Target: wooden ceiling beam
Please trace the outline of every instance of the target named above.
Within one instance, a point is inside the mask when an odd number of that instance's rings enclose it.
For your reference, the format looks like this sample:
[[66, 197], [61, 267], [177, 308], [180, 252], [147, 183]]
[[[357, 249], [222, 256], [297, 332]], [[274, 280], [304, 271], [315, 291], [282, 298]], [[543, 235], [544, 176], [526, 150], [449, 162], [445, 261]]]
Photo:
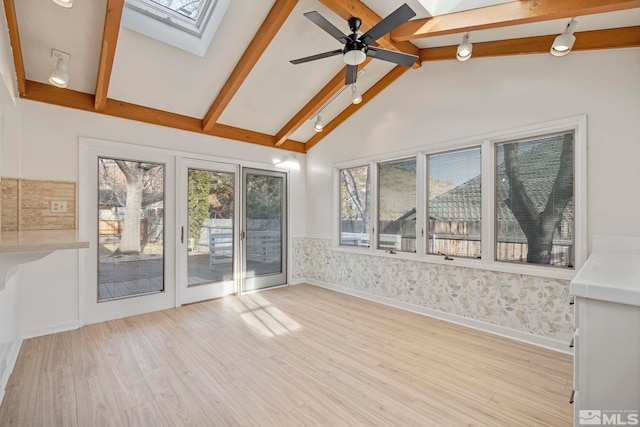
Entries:
[[[367, 6], [359, 0], [318, 0], [324, 5], [346, 21], [352, 17], [358, 17], [362, 20], [361, 29], [360, 31], [365, 32], [383, 19]], [[419, 49], [409, 41], [400, 41], [394, 40], [387, 34], [376, 41], [377, 44], [383, 48], [395, 50], [409, 54], [415, 55], [419, 55]], [[412, 68], [420, 68], [420, 61], [416, 61]]]
[[217, 121], [255, 65], [263, 53], [286, 20], [293, 9], [296, 5], [298, 0], [277, 0], [273, 6], [239, 61], [211, 106], [202, 121], [202, 127], [205, 132], [209, 131], [213, 128]]
[[[345, 85], [346, 66], [341, 70], [307, 103], [275, 136], [276, 146], [283, 144], [290, 136], [308, 120]], [[361, 71], [373, 58], [367, 57], [363, 63], [358, 67]]]
[[363, 94], [363, 99], [361, 103], [350, 105], [331, 121], [325, 125], [322, 131], [317, 133], [306, 142], [305, 147], [307, 152], [321, 140], [343, 123], [360, 109], [410, 69], [408, 67], [397, 65], [373, 86]]
[[391, 32], [391, 39], [398, 42], [456, 33], [480, 30], [566, 18], [624, 10], [640, 7], [640, 0], [519, 0], [487, 7], [410, 21], [400, 26]]
[[[94, 108], [94, 95], [67, 89], [62, 89], [47, 84], [26, 80], [26, 99], [96, 113], [178, 129], [270, 147], [274, 148], [274, 136], [239, 128], [217, 124], [209, 131], [203, 131], [200, 119], [168, 112], [112, 99], [107, 99], [105, 107], [99, 111]], [[305, 151], [305, 144], [295, 141], [288, 141], [279, 148], [302, 153]]]
[[19, 96], [24, 96], [26, 93], [26, 78], [19, 34], [14, 0], [3, 0], [9, 35], [16, 74]]
[[[505, 56], [528, 54], [548, 54], [551, 46], [557, 34], [550, 35], [477, 43], [473, 43], [473, 58]], [[640, 26], [580, 32], [574, 33], [577, 39], [571, 51], [578, 51], [621, 48], [640, 47]], [[456, 60], [457, 45], [441, 47], [420, 49], [420, 61]]]
[[108, 0], [106, 9], [104, 29], [103, 28], [102, 48], [101, 52], [96, 85], [94, 106], [96, 110], [101, 110], [106, 107], [108, 90], [109, 86], [115, 54], [124, 4], [124, 0]]

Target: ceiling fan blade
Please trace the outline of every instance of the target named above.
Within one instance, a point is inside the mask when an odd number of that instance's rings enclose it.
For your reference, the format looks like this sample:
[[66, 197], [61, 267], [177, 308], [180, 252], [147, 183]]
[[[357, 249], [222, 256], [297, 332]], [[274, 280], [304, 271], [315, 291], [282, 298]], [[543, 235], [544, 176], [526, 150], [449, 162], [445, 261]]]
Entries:
[[330, 51], [310, 56], [296, 59], [289, 61], [293, 64], [299, 64], [312, 61], [329, 57], [338, 55], [343, 53], [341, 49], [337, 49], [337, 50]]
[[370, 46], [367, 50], [366, 55], [373, 58], [395, 63], [401, 65], [411, 67], [418, 60], [418, 56], [395, 51]]
[[397, 27], [417, 15], [406, 3], [405, 3], [393, 12], [371, 28], [360, 37], [360, 41], [367, 45], [368, 45], [374, 42], [379, 38], [388, 33]]
[[320, 14], [316, 11], [308, 12], [303, 14], [306, 17], [333, 37], [335, 38], [343, 44], [347, 42], [349, 36], [346, 35]]
[[346, 70], [346, 74], [345, 85], [349, 85], [355, 83], [356, 83], [356, 81], [358, 70], [358, 66], [356, 65], [347, 65]]

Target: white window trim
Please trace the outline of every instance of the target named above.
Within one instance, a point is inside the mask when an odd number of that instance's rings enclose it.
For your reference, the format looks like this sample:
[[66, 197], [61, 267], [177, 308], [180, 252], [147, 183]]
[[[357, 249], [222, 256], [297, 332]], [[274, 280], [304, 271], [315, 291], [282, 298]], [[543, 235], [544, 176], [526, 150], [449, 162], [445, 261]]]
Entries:
[[[390, 153], [385, 156], [377, 156], [373, 158], [363, 158], [334, 164], [334, 227], [332, 241], [332, 249], [339, 252], [354, 253], [437, 264], [565, 280], [571, 280], [586, 261], [588, 252], [587, 241], [587, 115], [582, 115], [456, 140], [438, 143], [416, 149]], [[427, 229], [426, 215], [425, 211], [426, 159], [428, 155], [481, 146], [482, 212], [482, 259], [455, 258], [447, 261], [440, 255], [426, 254], [426, 232], [416, 236], [416, 254], [401, 252], [390, 254], [377, 248], [376, 232], [371, 234], [371, 243], [369, 248], [356, 248], [339, 245], [340, 191], [339, 170], [351, 167], [369, 165], [371, 184], [370, 188], [371, 214], [370, 222], [377, 227], [378, 221], [377, 203], [378, 191], [378, 182], [377, 169], [378, 164], [415, 156], [418, 185], [417, 204], [423, 208], [417, 210], [417, 233]], [[495, 156], [496, 144], [514, 140], [571, 130], [574, 130], [574, 254], [575, 258], [573, 269], [496, 261], [495, 256], [495, 170]]]
[[191, 24], [189, 18], [183, 17], [173, 17], [173, 11], [167, 10], [165, 20], [158, 16], [157, 7], [147, 5], [145, 0], [126, 0], [122, 15], [121, 25], [134, 31], [202, 57], [204, 56], [226, 12], [231, 0], [213, 0], [208, 10], [204, 10], [198, 24]]

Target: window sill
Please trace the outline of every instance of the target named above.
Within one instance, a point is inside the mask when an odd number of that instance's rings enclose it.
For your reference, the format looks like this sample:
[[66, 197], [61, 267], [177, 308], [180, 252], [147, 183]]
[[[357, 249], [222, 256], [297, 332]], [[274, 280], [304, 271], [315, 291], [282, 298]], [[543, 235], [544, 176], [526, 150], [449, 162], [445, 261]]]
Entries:
[[421, 255], [413, 253], [398, 252], [394, 254], [390, 254], [383, 250], [372, 250], [369, 248], [355, 248], [340, 246], [333, 246], [332, 251], [355, 254], [397, 259], [463, 268], [470, 268], [491, 271], [563, 280], [572, 280], [577, 273], [575, 269], [571, 269], [559, 267], [548, 267], [529, 265], [518, 265], [510, 263], [498, 262], [488, 262], [477, 259], [455, 258], [452, 260], [445, 260], [443, 256], [437, 255]]

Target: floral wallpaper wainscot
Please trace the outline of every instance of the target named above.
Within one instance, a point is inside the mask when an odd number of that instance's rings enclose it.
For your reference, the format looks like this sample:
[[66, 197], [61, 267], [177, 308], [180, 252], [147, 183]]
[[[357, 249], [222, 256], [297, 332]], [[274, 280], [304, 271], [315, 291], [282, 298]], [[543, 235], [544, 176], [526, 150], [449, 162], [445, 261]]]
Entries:
[[450, 266], [352, 253], [332, 250], [330, 239], [306, 238], [294, 238], [293, 243], [293, 263], [292, 278], [296, 281], [307, 279], [320, 281], [358, 292], [480, 321], [503, 327], [560, 341], [568, 342], [573, 333], [573, 308], [569, 303], [569, 281], [469, 268]]

